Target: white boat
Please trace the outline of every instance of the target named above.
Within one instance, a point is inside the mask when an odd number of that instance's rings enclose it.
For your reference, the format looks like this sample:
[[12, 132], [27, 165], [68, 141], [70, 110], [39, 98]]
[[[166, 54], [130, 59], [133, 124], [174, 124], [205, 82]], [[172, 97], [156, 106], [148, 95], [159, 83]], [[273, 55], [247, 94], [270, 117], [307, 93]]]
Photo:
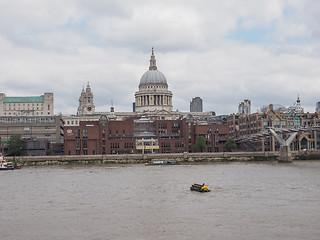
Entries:
[[2, 156], [2, 153], [0, 156], [0, 170], [12, 170], [14, 169], [14, 165], [12, 164], [8, 164], [7, 160]]
[[0, 156], [0, 170], [8, 170], [8, 167], [7, 162], [1, 154]]
[[179, 165], [179, 163], [175, 160], [154, 160], [149, 163], [144, 164], [146, 165]]

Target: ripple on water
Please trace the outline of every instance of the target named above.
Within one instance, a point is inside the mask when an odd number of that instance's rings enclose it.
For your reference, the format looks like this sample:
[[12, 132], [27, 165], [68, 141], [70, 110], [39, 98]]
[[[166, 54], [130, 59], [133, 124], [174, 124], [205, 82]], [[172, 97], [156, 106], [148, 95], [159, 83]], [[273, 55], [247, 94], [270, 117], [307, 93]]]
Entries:
[[[28, 167], [0, 175], [0, 202], [1, 220], [9, 226], [15, 226], [15, 232], [5, 228], [0, 232], [0, 239], [7, 239], [114, 239], [199, 239], [199, 232], [202, 239], [318, 239], [320, 232], [318, 225], [320, 221], [319, 201], [320, 197], [320, 162], [307, 161], [286, 165], [263, 163], [238, 163], [167, 166], [156, 166], [130, 165], [124, 166], [34, 167]], [[189, 188], [192, 184], [205, 182], [213, 191], [207, 193], [190, 192]]]

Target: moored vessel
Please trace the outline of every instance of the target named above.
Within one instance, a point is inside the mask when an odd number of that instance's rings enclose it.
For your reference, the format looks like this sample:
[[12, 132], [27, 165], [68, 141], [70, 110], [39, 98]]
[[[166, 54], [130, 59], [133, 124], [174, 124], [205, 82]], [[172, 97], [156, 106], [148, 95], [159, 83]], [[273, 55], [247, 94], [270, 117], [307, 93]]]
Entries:
[[20, 169], [21, 167], [21, 165], [19, 164], [17, 159], [14, 159], [10, 161], [8, 161], [2, 156], [4, 155], [0, 155], [0, 170], [7, 170]]
[[146, 167], [148, 165], [179, 165], [179, 163], [175, 160], [153, 160], [155, 161], [151, 161], [150, 163], [145, 163]]

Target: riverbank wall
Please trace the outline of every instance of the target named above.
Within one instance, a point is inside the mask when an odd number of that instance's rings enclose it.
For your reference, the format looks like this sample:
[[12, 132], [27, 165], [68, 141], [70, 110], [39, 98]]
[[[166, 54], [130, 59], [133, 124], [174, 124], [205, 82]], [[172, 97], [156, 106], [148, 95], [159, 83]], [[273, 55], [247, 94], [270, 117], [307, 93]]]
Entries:
[[[130, 154], [108, 155], [72, 155], [50, 156], [21, 156], [17, 157], [21, 165], [25, 166], [44, 165], [64, 165], [95, 164], [127, 164], [148, 163], [155, 160], [174, 160], [182, 163], [205, 162], [235, 162], [258, 161], [277, 161], [278, 159], [279, 152], [219, 152], [217, 153], [186, 153], [164, 154]], [[291, 152], [295, 160], [320, 160], [320, 151], [302, 151], [298, 152]], [[12, 157], [8, 157], [7, 159], [12, 159]]]

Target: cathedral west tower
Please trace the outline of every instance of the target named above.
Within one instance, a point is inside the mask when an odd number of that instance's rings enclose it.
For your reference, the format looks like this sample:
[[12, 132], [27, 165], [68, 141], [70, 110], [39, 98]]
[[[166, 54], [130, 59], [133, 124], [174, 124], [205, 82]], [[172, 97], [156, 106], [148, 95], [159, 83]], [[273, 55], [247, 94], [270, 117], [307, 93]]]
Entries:
[[153, 48], [152, 49], [152, 54], [151, 56], [149, 70], [142, 75], [139, 86], [139, 90], [135, 94], [135, 112], [151, 111], [164, 110], [168, 111], [172, 111], [172, 92], [168, 90], [168, 85], [165, 76], [161, 72], [157, 70], [156, 61]]
[[77, 111], [77, 115], [81, 116], [82, 115], [90, 115], [94, 114], [95, 110], [95, 107], [93, 101], [93, 94], [90, 87], [89, 82], [88, 83], [85, 91], [83, 86], [82, 91], [79, 100], [79, 106]]

